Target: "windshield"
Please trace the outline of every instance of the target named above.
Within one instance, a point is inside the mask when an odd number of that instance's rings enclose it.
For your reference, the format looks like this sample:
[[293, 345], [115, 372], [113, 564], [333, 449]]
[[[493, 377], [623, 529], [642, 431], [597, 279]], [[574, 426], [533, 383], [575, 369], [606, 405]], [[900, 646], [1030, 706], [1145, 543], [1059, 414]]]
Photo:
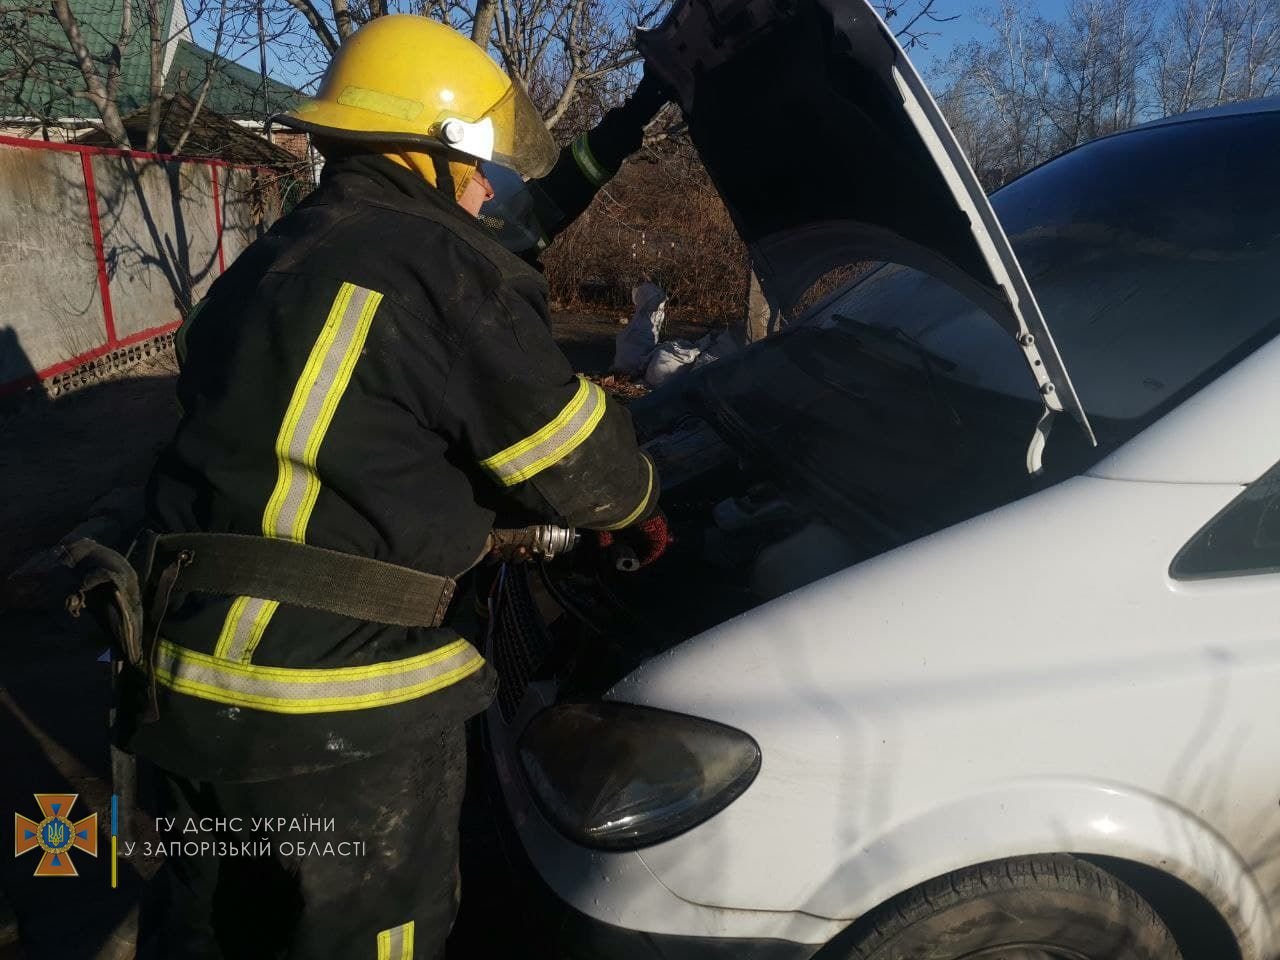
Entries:
[[[1032, 172], [992, 195], [992, 202], [1022, 264], [1088, 415], [1114, 420], [1141, 420], [1195, 389], [1275, 333], [1280, 316], [1280, 198], [1275, 159], [1280, 153], [1280, 112], [1188, 121], [1117, 136], [1080, 148]], [[948, 362], [947, 376], [1000, 394], [1034, 397], [1034, 386], [1011, 338], [983, 311], [943, 283], [909, 267], [887, 266], [818, 308], [804, 322], [822, 325], [866, 324], [897, 330]]]

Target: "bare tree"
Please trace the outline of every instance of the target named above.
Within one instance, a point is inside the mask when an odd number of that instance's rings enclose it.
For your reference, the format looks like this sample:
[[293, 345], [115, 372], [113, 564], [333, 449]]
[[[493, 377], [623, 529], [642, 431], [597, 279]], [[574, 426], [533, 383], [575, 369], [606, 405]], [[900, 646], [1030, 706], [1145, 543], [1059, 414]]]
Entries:
[[1052, 20], [1037, 15], [1018, 0], [1005, 0], [1000, 9], [981, 16], [988, 34], [957, 49], [938, 76], [944, 86], [938, 99], [986, 185], [992, 187], [1069, 147], [1144, 120], [1272, 93], [1280, 86], [1280, 0], [1070, 0], [1062, 17]]
[[117, 144], [128, 146], [128, 137], [123, 124], [117, 102], [122, 55], [130, 36], [132, 4], [123, 4], [119, 34], [113, 46], [113, 55], [106, 60], [105, 71], [100, 72], [90, 52], [77, 19], [71, 10], [68, 0], [52, 0], [52, 10], [65, 36], [70, 52], [84, 81], [86, 96], [101, 116], [105, 130]]
[[[120, 0], [117, 19], [106, 29], [98, 17], [91, 25], [78, 16], [70, 0], [51, 0], [47, 6], [32, 0], [10, 0], [0, 10], [0, 101], [38, 122], [46, 134], [68, 116], [84, 115], [73, 105], [82, 102], [96, 115], [105, 134], [118, 146], [129, 148], [132, 142], [123, 117], [140, 101], [148, 112], [144, 144], [148, 151], [156, 148], [166, 105], [175, 93], [166, 88], [165, 67], [173, 45], [188, 26], [187, 18], [172, 18], [168, 0]], [[184, 144], [218, 66], [218, 47], [228, 36], [229, 11], [226, 0], [202, 0], [188, 12], [192, 21], [212, 21], [216, 55], [209, 59], [199, 95], [197, 112], [192, 114], [180, 140]], [[146, 76], [143, 84], [123, 82], [130, 71]]]
[[905, 50], [928, 46], [928, 40], [939, 33], [931, 27], [959, 19], [957, 15], [944, 16], [935, 11], [935, 0], [875, 0], [874, 4], [889, 27], [893, 29], [896, 37]]
[[979, 176], [989, 187], [1000, 184], [1009, 176], [1038, 162], [1045, 152], [1045, 141], [1052, 136], [1045, 105], [1051, 68], [1040, 33], [1043, 25], [1016, 0], [1005, 0], [998, 10], [981, 12], [979, 20], [991, 34], [989, 40], [969, 42], [955, 51], [943, 72], [951, 82], [941, 93], [940, 102]]
[[1071, 0], [1062, 21], [1037, 20], [1045, 59], [1050, 69], [1041, 93], [1041, 107], [1055, 130], [1057, 150], [1065, 149], [1101, 135], [1131, 126], [1139, 109], [1138, 72], [1147, 61], [1152, 29], [1151, 8], [1147, 0]]
[[[189, 138], [200, 113], [204, 108], [207, 97], [218, 71], [216, 58], [211, 58], [206, 61], [204, 74], [195, 93], [194, 104], [190, 118], [173, 146], [173, 153], [181, 154]], [[222, 49], [228, 26], [228, 0], [219, 0], [215, 23], [213, 51]], [[152, 126], [158, 128], [158, 122], [155, 117], [156, 101], [160, 98], [154, 98], [149, 131]]]
[[1155, 57], [1157, 65], [1154, 86], [1164, 112], [1173, 113], [1266, 95], [1275, 90], [1280, 74], [1280, 3], [1275, 0], [1175, 0], [1171, 18], [1157, 40]]
[[1239, 48], [1239, 69], [1236, 76], [1236, 84], [1232, 92], [1233, 99], [1249, 99], [1274, 93], [1280, 84], [1280, 0], [1239, 0], [1240, 15], [1238, 22], [1242, 38]]
[[1176, 0], [1172, 14], [1161, 33], [1156, 46], [1155, 59], [1157, 66], [1155, 86], [1162, 110], [1167, 115], [1183, 112], [1206, 103], [1206, 85], [1212, 75], [1213, 35], [1222, 0]]

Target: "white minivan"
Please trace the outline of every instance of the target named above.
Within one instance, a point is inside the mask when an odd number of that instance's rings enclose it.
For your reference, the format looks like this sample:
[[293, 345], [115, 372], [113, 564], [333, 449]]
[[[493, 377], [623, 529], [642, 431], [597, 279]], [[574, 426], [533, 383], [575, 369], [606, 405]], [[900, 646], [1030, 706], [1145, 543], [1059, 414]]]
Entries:
[[486, 723], [490, 752], [521, 853], [560, 906], [556, 948], [572, 957], [920, 960], [1274, 960], [1280, 949], [1280, 341], [1280, 98], [1174, 118], [1091, 142], [985, 197], [914, 69], [864, 0], [686, 0], [644, 44], [647, 59], [679, 94], [695, 143], [747, 242], [767, 293], [793, 320], [782, 334], [685, 376], [631, 409], [663, 480], [662, 502], [678, 541], [664, 559], [634, 575], [613, 572], [584, 551], [537, 567], [506, 567], [494, 596], [488, 643], [502, 686]]

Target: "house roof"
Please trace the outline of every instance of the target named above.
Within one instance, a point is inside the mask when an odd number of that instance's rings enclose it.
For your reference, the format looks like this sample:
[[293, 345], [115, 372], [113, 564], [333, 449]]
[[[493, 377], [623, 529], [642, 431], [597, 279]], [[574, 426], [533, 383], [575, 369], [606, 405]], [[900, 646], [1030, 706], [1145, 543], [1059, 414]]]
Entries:
[[[193, 122], [194, 102], [187, 94], [179, 93], [166, 103], [161, 119], [156, 152], [172, 154], [189, 126], [190, 130], [182, 149], [183, 156], [216, 158], [230, 162], [285, 169], [305, 167], [307, 162], [209, 108], [207, 100]], [[134, 149], [145, 149], [150, 110], [145, 107], [122, 118]], [[93, 130], [77, 138], [76, 142], [93, 146], [115, 146], [102, 130]]]
[[295, 89], [268, 77], [264, 80], [259, 74], [183, 39], [179, 40], [167, 76], [166, 89], [173, 92], [183, 92], [196, 99], [207, 75], [212, 75], [204, 107], [225, 116], [240, 119], [264, 120], [267, 116], [295, 107], [303, 95]]
[[[74, 118], [97, 118], [97, 112], [82, 94], [83, 80], [71, 58], [62, 29], [50, 12], [12, 8], [0, 11], [0, 29], [5, 37], [20, 37], [22, 42], [0, 44], [0, 117]], [[234, 118], [263, 119], [267, 113], [290, 107], [302, 96], [297, 90], [268, 78], [265, 84], [259, 74], [202, 48], [181, 36], [186, 30], [186, 14], [174, 5], [179, 0], [159, 0], [159, 11], [164, 23], [162, 35], [170, 38], [166, 52], [165, 91], [196, 94], [211, 70], [213, 77], [205, 103], [208, 108]], [[144, 0], [70, 0], [89, 50], [105, 75], [105, 60], [119, 34], [126, 3], [131, 4], [131, 31], [123, 45], [118, 104], [123, 115], [144, 107], [149, 102], [150, 70], [149, 31]]]
[[[64, 33], [49, 9], [38, 11], [33, 8], [21, 9], [16, 6], [1, 14], [7, 41], [0, 50], [0, 116], [78, 117], [96, 115], [88, 100], [75, 94], [84, 89], [82, 76], [72, 59]], [[149, 83], [149, 47], [144, 4], [139, 0], [73, 0], [72, 6], [88, 49], [105, 75], [105, 58], [119, 35], [126, 1], [131, 3], [131, 28], [124, 42], [118, 99], [122, 111], [129, 111], [144, 103]], [[171, 28], [174, 0], [161, 0], [160, 11], [166, 36]]]

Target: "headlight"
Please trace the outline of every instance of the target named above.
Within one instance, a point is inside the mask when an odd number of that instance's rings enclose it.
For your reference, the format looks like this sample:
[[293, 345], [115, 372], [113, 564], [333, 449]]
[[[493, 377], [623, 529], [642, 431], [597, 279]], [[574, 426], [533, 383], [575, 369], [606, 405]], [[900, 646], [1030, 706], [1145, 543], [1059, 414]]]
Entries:
[[553, 706], [534, 717], [519, 740], [519, 756], [540, 809], [563, 834], [585, 846], [613, 850], [628, 850], [650, 845], [687, 831], [724, 808], [748, 787], [760, 769], [761, 755], [757, 743], [742, 731], [711, 721], [639, 705], [603, 701]]

